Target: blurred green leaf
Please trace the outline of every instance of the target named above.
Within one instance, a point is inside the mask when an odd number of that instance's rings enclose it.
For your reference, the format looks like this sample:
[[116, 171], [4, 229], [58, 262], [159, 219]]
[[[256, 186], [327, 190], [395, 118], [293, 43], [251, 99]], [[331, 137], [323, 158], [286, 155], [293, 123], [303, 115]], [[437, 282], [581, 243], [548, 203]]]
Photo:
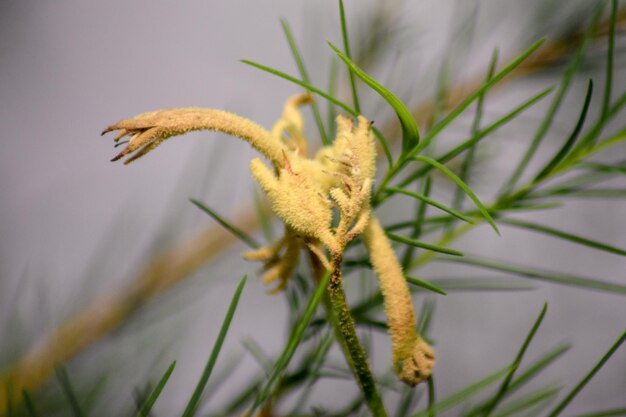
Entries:
[[285, 347], [283, 351], [277, 360], [273, 370], [268, 379], [265, 385], [258, 393], [249, 413], [249, 415], [253, 415], [256, 410], [261, 404], [267, 400], [277, 380], [282, 374], [287, 367], [301, 341], [305, 331], [310, 322], [325, 291], [331, 275], [327, 272], [321, 281], [318, 284], [316, 289], [304, 311], [302, 316], [292, 331]]
[[530, 343], [534, 337], [545, 316], [547, 309], [547, 303], [545, 303], [538, 317], [535, 321], [530, 331], [523, 342], [522, 345], [515, 358], [508, 373], [495, 394], [487, 403], [481, 414], [487, 417], [493, 412], [506, 395], [516, 370], [518, 369]]
[[73, 414], [76, 417], [81, 417], [85, 415], [82, 410], [78, 400], [78, 398], [72, 385], [68, 374], [65, 368], [61, 366], [55, 366], [55, 373], [58, 381], [69, 404]]
[[435, 260], [446, 262], [452, 262], [476, 266], [499, 271], [512, 273], [513, 274], [559, 284], [574, 286], [619, 294], [626, 294], [626, 286], [584, 277], [540, 270], [508, 263], [504, 263], [475, 257], [442, 257]]
[[233, 296], [211, 353], [199, 380], [189, 401], [182, 415], [184, 417], [191, 417], [196, 413], [200, 405], [202, 394], [212, 372], [214, 366], [216, 362], [235, 312], [243, 289], [247, 278], [245, 275], [239, 283]]
[[626, 339], [626, 330], [611, 347], [594, 367], [590, 371], [570, 392], [553, 410], [547, 417], [555, 417], [559, 415], [588, 383], [602, 367], [619, 348]]
[[447, 293], [442, 289], [436, 285], [431, 282], [408, 276], [405, 276], [406, 281], [411, 284], [428, 290], [442, 295], [447, 295]]
[[230, 232], [240, 240], [252, 248], [257, 249], [255, 248], [261, 247], [259, 243], [245, 232], [231, 223], [226, 220], [213, 210], [201, 202], [193, 198], [189, 200], [191, 202], [203, 211], [209, 215], [223, 227]]
[[499, 236], [499, 231], [493, 219], [484, 205], [470, 187], [448, 168], [444, 165], [428, 157], [419, 155], [412, 158], [418, 161], [431, 165], [443, 173], [454, 182], [456, 183], [458, 187], [462, 189], [474, 203], [485, 219]]
[[415, 119], [405, 104], [392, 93], [357, 66], [354, 62], [331, 43], [329, 42], [330, 46], [334, 51], [344, 62], [349, 68], [351, 72], [355, 74], [364, 82], [382, 96], [390, 105], [394, 110], [399, 119], [402, 128], [403, 136], [402, 146], [403, 152], [407, 152], [419, 143], [419, 133]]
[[462, 252], [452, 249], [420, 241], [402, 236], [391, 233], [386, 233], [389, 239], [409, 245], [433, 251], [450, 255], [459, 256], [463, 256]]
[[153, 406], [156, 401], [160, 395], [162, 391], [169, 379], [176, 365], [176, 361], [173, 361], [164, 374], [156, 386], [150, 394], [146, 401], [137, 413], [136, 417], [148, 417]]
[[508, 225], [532, 231], [538, 232], [552, 236], [592, 248], [624, 256], [626, 256], [626, 250], [600, 242], [588, 239], [574, 234], [531, 222], [512, 219], [499, 219], [500, 224]]
[[389, 187], [385, 189], [395, 194], [403, 194], [415, 198], [424, 202], [427, 204], [437, 208], [463, 221], [473, 224], [473, 220], [469, 217], [428, 197], [417, 193], [406, 190], [402, 188], [394, 187]]
[[[348, 32], [344, 6], [343, 0], [339, 0], [340, 19], [341, 25], [342, 38], [343, 42], [345, 55], [352, 61], [352, 57], [350, 51]], [[352, 94], [354, 106], [355, 110], [359, 113], [361, 113], [358, 95], [358, 92], [355, 81], [354, 74], [352, 71], [348, 71]]]
[[427, 409], [413, 415], [413, 417], [428, 417], [432, 412], [436, 412], [436, 413], [445, 411], [471, 398], [481, 391], [485, 389], [499, 380], [506, 375], [509, 370], [508, 367], [495, 372], [484, 378], [439, 401]]
[[[286, 19], [281, 19], [281, 24], [290, 49], [299, 71], [301, 79], [305, 82], [310, 84], [310, 79], [300, 53], [295, 42], [292, 32]], [[325, 128], [324, 128], [319, 107], [316, 101], [312, 101], [311, 106], [316, 124], [323, 144], [326, 145], [330, 145], [331, 141], [327, 136]]]

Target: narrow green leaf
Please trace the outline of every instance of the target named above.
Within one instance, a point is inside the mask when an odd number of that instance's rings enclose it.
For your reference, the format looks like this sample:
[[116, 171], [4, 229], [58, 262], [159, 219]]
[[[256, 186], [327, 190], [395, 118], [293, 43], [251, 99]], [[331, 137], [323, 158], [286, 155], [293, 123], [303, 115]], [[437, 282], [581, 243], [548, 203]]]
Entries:
[[578, 142], [574, 148], [570, 153], [570, 158], [573, 162], [577, 162], [614, 144], [626, 139], [626, 131], [622, 131], [606, 140], [592, 146], [601, 133], [603, 129], [613, 117], [619, 114], [620, 110], [626, 105], [626, 92], [624, 92], [610, 108], [606, 115], [602, 118], [599, 118], [596, 122]]
[[[410, 235], [410, 238], [417, 239], [422, 235], [423, 229], [422, 225], [423, 225], [427, 209], [426, 203], [422, 200], [419, 205], [416, 213], [415, 220], [408, 226], [412, 228]], [[415, 253], [415, 246], [407, 245], [401, 264], [404, 270], [407, 270], [412, 260]], [[423, 196], [429, 197], [431, 192], [432, 180], [431, 176], [427, 176], [424, 182]], [[390, 231], [390, 229], [385, 229]]]
[[207, 206], [203, 203], [195, 199], [191, 198], [190, 201], [192, 203], [209, 215], [222, 226], [243, 242], [252, 248], [256, 248], [261, 247], [259, 243], [245, 232], [231, 223], [226, 220], [213, 210]]
[[[508, 397], [523, 387], [527, 383], [531, 381], [535, 377], [569, 350], [570, 346], [566, 344], [562, 344], [547, 352], [537, 359], [510, 383], [507, 394]], [[469, 411], [465, 413], [465, 417], [475, 417], [481, 415], [490, 400], [490, 398], [481, 402], [475, 406]]]
[[607, 417], [626, 416], [626, 408], [621, 408], [619, 409], [614, 409], [610, 410], [600, 411], [589, 413], [582, 415], [578, 415], [575, 417]]
[[618, 294], [626, 294], [626, 286], [584, 277], [546, 271], [515, 265], [508, 262], [504, 263], [473, 257], [461, 257], [457, 258], [447, 257], [435, 258], [439, 261], [460, 263], [514, 274], [530, 278], [554, 283], [574, 286], [601, 291], [610, 292]]
[[508, 367], [503, 369], [499, 370], [459, 391], [436, 403], [427, 409], [413, 415], [413, 417], [427, 417], [434, 412], [442, 412], [447, 410], [472, 397], [489, 386], [501, 379], [509, 371]]
[[468, 291], [526, 291], [536, 289], [536, 287], [525, 283], [511, 282], [501, 279], [474, 278], [468, 277], [461, 278], [440, 278], [430, 280], [430, 283], [447, 292]]
[[298, 79], [285, 73], [280, 71], [249, 60], [241, 60], [240, 62], [254, 67], [279, 77], [301, 86], [309, 91], [322, 97], [341, 108], [348, 113], [355, 117], [359, 114], [347, 104], [330, 95], [307, 82]]
[[[339, 0], [340, 17], [341, 25], [342, 37], [344, 48], [345, 54], [351, 61], [352, 57], [350, 51], [348, 33], [344, 7], [343, 0]], [[358, 97], [358, 93], [355, 81], [354, 74], [352, 71], [348, 71], [353, 99], [354, 107], [357, 112], [361, 113], [359, 101]]]
[[[470, 176], [470, 171], [475, 159], [475, 154], [478, 147], [477, 145], [469, 148], [462, 163], [459, 176], [461, 180], [467, 183]], [[477, 99], [476, 111], [471, 129], [471, 135], [476, 136], [480, 131], [480, 126], [482, 119], [486, 92], [483, 92]], [[496, 68], [499, 52], [497, 47], [492, 54], [492, 55], [485, 80], [486, 83], [492, 78]], [[452, 208], [459, 210], [462, 208], [465, 195], [460, 188], [456, 188], [454, 194]], [[449, 224], [450, 229], [454, 224], [452, 221]]]
[[450, 255], [459, 256], [463, 256], [462, 252], [452, 249], [435, 245], [402, 236], [391, 233], [387, 233], [387, 236], [392, 240], [413, 246], [433, 251]]
[[615, 198], [621, 199], [626, 197], [626, 188], [604, 188], [588, 189], [566, 188], [561, 188], [559, 189], [553, 189], [547, 190], [533, 194], [532, 198], [541, 198], [558, 196], [561, 198], [598, 198], [602, 199]]
[[471, 218], [455, 210], [440, 203], [424, 195], [412, 192], [402, 188], [394, 187], [387, 187], [386, 190], [392, 193], [397, 193], [406, 195], [421, 200], [427, 204], [437, 208], [459, 219], [468, 223], [473, 224], [474, 222]]
[[508, 219], [499, 219], [499, 223], [542, 233], [566, 240], [578, 244], [604, 251], [624, 256], [626, 256], [626, 250], [600, 242], [592, 240], [576, 235], [563, 231], [546, 226], [530, 222], [520, 220]]
[[334, 51], [344, 62], [349, 68], [351, 72], [355, 74], [364, 82], [378, 93], [387, 101], [397, 114], [402, 128], [403, 136], [402, 146], [403, 152], [407, 152], [419, 143], [419, 133], [415, 119], [407, 107], [392, 93], [357, 66], [354, 62], [331, 43], [329, 42], [330, 46]]
[[549, 130], [562, 103], [566, 93], [569, 89], [573, 77], [580, 67], [583, 57], [596, 28], [601, 15], [602, 9], [600, 3], [595, 12], [590, 26], [585, 35], [581, 44], [572, 60], [565, 70], [558, 90], [545, 116], [528, 148], [512, 174], [504, 184], [498, 196], [503, 196], [510, 193], [534, 156], [541, 142]]
[[[548, 402], [555, 399], [561, 389], [560, 387], [547, 387], [526, 394], [509, 402], [500, 408], [498, 412], [494, 414], [494, 417], [507, 417], [529, 409], [539, 404]], [[534, 410], [536, 416], [536, 410]]]
[[224, 341], [235, 312], [243, 289], [246, 282], [247, 276], [244, 276], [238, 285], [231, 301], [209, 358], [206, 364], [202, 374], [184, 411], [182, 417], [191, 417], [196, 413], [200, 404], [202, 393], [207, 383], [222, 347]]
[[273, 364], [270, 358], [254, 340], [247, 338], [242, 343], [243, 347], [247, 350], [261, 368], [266, 374], [270, 373], [273, 367]]
[[65, 368], [60, 366], [55, 366], [55, 372], [56, 376], [59, 383], [69, 404], [73, 414], [76, 417], [81, 417], [85, 415], [82, 410], [66, 370]]
[[447, 293], [442, 289], [436, 285], [431, 282], [426, 281], [416, 278], [408, 276], [405, 276], [406, 281], [409, 283], [436, 293], [443, 295], [447, 295]]
[[588, 85], [588, 88], [582, 110], [574, 129], [564, 144], [554, 156], [539, 173], [534, 179], [532, 183], [537, 183], [549, 175], [566, 156], [573, 146], [581, 131], [584, 123], [591, 100], [593, 89], [593, 82], [590, 78]]
[[545, 303], [539, 315], [525, 339], [513, 362], [509, 371], [496, 393], [487, 404], [484, 410], [484, 416], [487, 417], [491, 414], [506, 395], [516, 370], [518, 369], [530, 343], [534, 337], [545, 316], [547, 309], [547, 303]]
[[24, 401], [25, 407], [27, 410], [30, 417], [39, 417], [39, 413], [37, 411], [33, 401], [27, 390], [23, 390], [22, 392], [22, 396]]
[[267, 203], [264, 199], [264, 195], [260, 192], [258, 188], [254, 188], [253, 193], [255, 209], [260, 226], [264, 237], [266, 241], [271, 242], [275, 241], [274, 232], [272, 226], [270, 210]]
[[422, 155], [419, 155], [412, 158], [418, 161], [426, 163], [434, 167], [446, 175], [462, 189], [474, 203], [481, 213], [487, 222], [491, 225], [495, 232], [499, 235], [499, 231], [493, 219], [486, 208], [480, 200], [467, 184], [460, 179], [460, 178], [444, 165], [433, 159]]
[[626, 330], [600, 360], [590, 371], [571, 391], [554, 409], [547, 417], [555, 417], [559, 415], [595, 375], [610, 358], [619, 348], [624, 341], [626, 341]]
[[436, 389], [433, 375], [430, 375], [427, 380], [428, 396], [428, 410], [429, 412], [428, 417], [436, 417], [436, 412], [435, 408], [436, 400]]
[[258, 393], [251, 409], [248, 414], [253, 415], [256, 410], [269, 396], [277, 380], [282, 374], [287, 367], [297, 348], [301, 341], [305, 331], [310, 322], [325, 291], [331, 275], [327, 272], [324, 277], [320, 281], [313, 295], [310, 299], [305, 309], [301, 319], [297, 322], [283, 351], [277, 360], [273, 370], [268, 379], [265, 385]]
[[436, 303], [436, 299], [432, 298], [427, 298], [423, 304], [422, 303], [422, 308], [418, 316], [418, 320], [417, 327], [418, 333], [423, 338], [430, 344], [436, 344], [428, 336], [430, 332], [431, 325], [435, 310]]
[[[360, 114], [343, 102], [312, 85], [280, 71], [249, 60], [241, 60], [241, 62], [262, 70], [279, 77], [301, 86], [305, 88], [309, 91], [322, 97], [341, 108], [348, 113], [355, 117], [356, 117]], [[389, 165], [392, 166], [393, 162], [387, 141], [384, 138], [379, 130], [373, 127], [371, 128], [375, 136], [381, 145], [388, 161]]]
[[[328, 86], [327, 91], [330, 96], [336, 96], [339, 62], [337, 58], [333, 56], [330, 61], [330, 65], [328, 79]], [[327, 124], [330, 138], [334, 135], [335, 129], [336, 107], [334, 103], [328, 101], [327, 112]]]
[[508, 393], [510, 394], [518, 390], [553, 363], [571, 348], [569, 344], [562, 344], [548, 352], [537, 359], [530, 365], [521, 372], [521, 374], [514, 379], [509, 386]]
[[[290, 49], [299, 71], [301, 79], [310, 84], [310, 79], [300, 53], [298, 49], [294, 38], [292, 32], [286, 19], [281, 19], [281, 24]], [[315, 122], [316, 122], [323, 145], [329, 145], [331, 142], [327, 136], [325, 128], [324, 128], [319, 107], [315, 100], [311, 104]]]
[[438, 134], [461, 114], [476, 100], [487, 91], [509, 74], [527, 58], [539, 48], [545, 40], [541, 39], [533, 44], [516, 58], [511, 63], [501, 70], [488, 81], [470, 95], [462, 102], [446, 117], [434, 126], [428, 133], [424, 139], [408, 156], [409, 158], [418, 154], [421, 150], [425, 149]]
[[409, 414], [409, 410], [411, 410], [416, 404], [417, 397], [416, 394], [417, 390], [413, 389], [410, 387], [405, 387], [402, 393], [402, 395], [395, 413], [395, 417], [404, 417]]
[[174, 369], [176, 365], [176, 361], [173, 361], [164, 374], [161, 378], [159, 382], [156, 386], [152, 391], [146, 401], [137, 413], [136, 417], [148, 417], [153, 406], [156, 401], [160, 395]]
[[585, 162], [577, 164], [576, 168], [580, 169], [584, 169], [596, 172], [611, 174], [626, 174], [626, 161], [623, 161], [617, 165], [613, 164], [608, 164], [597, 162]]
[[[466, 150], [475, 146], [478, 142], [487, 137], [492, 133], [509, 122], [513, 120], [520, 114], [538, 102], [552, 92], [552, 87], [543, 91], [527, 100], [507, 114], [479, 132], [466, 141], [460, 144], [437, 159], [441, 163], [445, 163], [457, 156]], [[426, 166], [412, 174], [400, 183], [400, 187], [405, 187], [434, 168], [431, 166]], [[374, 205], [378, 204], [385, 199], [383, 198], [374, 201]]]
[[609, 31], [607, 54], [605, 85], [602, 108], [601, 111], [600, 119], [604, 119], [608, 113], [611, 101], [611, 94], [613, 87], [613, 74], [615, 42], [616, 24], [618, 9], [617, 0], [611, 0], [611, 5]]

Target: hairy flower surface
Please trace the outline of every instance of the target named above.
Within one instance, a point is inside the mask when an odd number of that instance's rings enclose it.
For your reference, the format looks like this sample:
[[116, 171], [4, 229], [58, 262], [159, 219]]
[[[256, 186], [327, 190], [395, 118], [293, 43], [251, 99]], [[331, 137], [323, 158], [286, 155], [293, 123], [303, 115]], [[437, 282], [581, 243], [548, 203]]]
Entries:
[[312, 101], [310, 94], [299, 94], [287, 100], [281, 117], [270, 131], [240, 116], [219, 110], [196, 108], [182, 108], [143, 113], [133, 118], [121, 121], [105, 129], [104, 133], [117, 130], [116, 142], [126, 136], [130, 136], [127, 146], [113, 160], [128, 156], [127, 163], [147, 154], [170, 137], [197, 130], [211, 130], [223, 132], [242, 139], [251, 145], [271, 162], [271, 167], [256, 157], [250, 164], [251, 173], [269, 198], [273, 212], [285, 223], [285, 235], [273, 244], [244, 254], [245, 259], [263, 262], [264, 272], [263, 281], [268, 284], [278, 281], [272, 292], [277, 292], [284, 288], [295, 271], [301, 249], [306, 247], [336, 279], [341, 280], [341, 265], [344, 250], [349, 242], [362, 235], [383, 294], [393, 347], [393, 366], [400, 379], [410, 385], [415, 385], [430, 376], [435, 360], [433, 351], [416, 332], [413, 305], [401, 267], [380, 223], [372, 214], [369, 203], [376, 166], [376, 150], [370, 122], [362, 115], [355, 120], [345, 116], [337, 116], [337, 135], [332, 145], [324, 147], [312, 158], [308, 157], [308, 144], [303, 131], [304, 123], [299, 107]]

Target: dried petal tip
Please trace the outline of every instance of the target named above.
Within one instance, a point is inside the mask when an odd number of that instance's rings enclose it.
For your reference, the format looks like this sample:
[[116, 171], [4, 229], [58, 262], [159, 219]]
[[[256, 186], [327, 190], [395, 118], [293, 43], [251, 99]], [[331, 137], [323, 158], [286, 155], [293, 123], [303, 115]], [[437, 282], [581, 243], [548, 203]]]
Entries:
[[421, 337], [416, 344], [411, 355], [402, 361], [398, 375], [401, 380], [410, 386], [414, 386], [427, 379], [432, 373], [435, 362], [435, 355], [433, 351], [430, 347]]

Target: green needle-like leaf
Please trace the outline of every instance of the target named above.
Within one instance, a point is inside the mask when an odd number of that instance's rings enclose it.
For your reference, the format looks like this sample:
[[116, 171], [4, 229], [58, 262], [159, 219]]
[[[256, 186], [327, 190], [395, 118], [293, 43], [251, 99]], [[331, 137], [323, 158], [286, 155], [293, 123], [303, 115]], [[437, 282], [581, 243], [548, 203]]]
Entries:
[[309, 324], [325, 291], [331, 274], [326, 273], [324, 277], [320, 280], [314, 293], [306, 307], [302, 316], [295, 326], [287, 343], [283, 351], [277, 360], [273, 370], [268, 379], [266, 384], [259, 392], [255, 400], [251, 409], [248, 414], [253, 416], [255, 411], [269, 396], [278, 378], [283, 374], [301, 341], [305, 331]]
[[68, 374], [65, 368], [58, 365], [55, 369], [55, 373], [61, 387], [67, 399], [71, 409], [74, 417], [82, 417], [85, 415], [82, 410], [75, 392], [72, 385]]
[[[561, 389], [560, 387], [552, 387], [550, 386], [545, 388], [528, 393], [510, 401], [501, 407], [498, 412], [493, 414], [493, 417], [507, 417], [530, 409], [530, 408], [542, 403], [547, 403], [551, 400], [555, 399]], [[535, 409], [533, 409], [534, 415], [537, 415]]]
[[571, 391], [554, 409], [547, 417], [554, 417], [558, 416], [595, 375], [610, 358], [619, 348], [626, 339], [626, 330], [600, 360], [590, 371]]
[[626, 256], [626, 250], [600, 242], [592, 240], [560, 230], [530, 222], [520, 220], [508, 219], [499, 219], [499, 223], [529, 230], [539, 232], [569, 241], [578, 244], [604, 251], [624, 256]]
[[329, 42], [330, 46], [334, 51], [344, 62], [349, 68], [351, 72], [355, 74], [364, 82], [378, 93], [387, 101], [397, 114], [402, 128], [403, 136], [402, 146], [403, 152], [407, 152], [419, 144], [419, 133], [416, 122], [412, 114], [403, 102], [393, 94], [361, 69], [347, 56], [343, 53], [331, 43]]
[[584, 277], [546, 271], [515, 265], [508, 262], [506, 263], [489, 260], [473, 257], [443, 257], [435, 259], [439, 261], [460, 263], [509, 273], [543, 281], [555, 283], [620, 294], [626, 294], [626, 286]]
[[[417, 239], [423, 234], [423, 225], [427, 209], [426, 204], [422, 199], [416, 211], [415, 219], [409, 225], [412, 229], [410, 234], [410, 238]], [[415, 247], [408, 245], [406, 248], [401, 264], [404, 270], [407, 270], [415, 254]], [[426, 197], [430, 196], [432, 185], [432, 176], [427, 176], [424, 182], [423, 191], [422, 195]], [[391, 231], [391, 229], [387, 229], [385, 230]]]
[[403, 243], [409, 245], [421, 248], [430, 250], [436, 252], [457, 256], [463, 256], [462, 252], [452, 249], [420, 241], [402, 236], [391, 233], [387, 233], [387, 236], [392, 240]]
[[442, 295], [447, 295], [447, 294], [443, 289], [436, 285], [431, 282], [426, 281], [416, 278], [408, 276], [405, 276], [406, 281], [409, 283], [414, 285]]
[[[281, 19], [281, 23], [285, 36], [287, 40], [295, 62], [298, 68], [298, 70], [303, 81], [310, 83], [310, 79], [300, 53], [295, 42], [292, 32], [286, 19]], [[311, 105], [311, 106], [316, 124], [323, 144], [326, 145], [330, 145], [331, 141], [327, 136], [326, 131], [323, 125], [322, 119], [318, 104], [315, 100]]]
[[164, 374], [154, 389], [153, 389], [148, 398], [136, 415], [136, 417], [148, 417], [153, 406], [156, 401], [160, 395], [174, 369], [176, 365], [176, 361], [173, 361]]
[[[531, 107], [552, 92], [552, 87], [543, 91], [527, 100], [507, 114], [472, 136], [471, 138], [452, 149], [442, 156], [436, 159], [441, 163], [445, 163], [457, 156], [466, 150], [473, 148], [478, 142], [492, 134], [495, 131], [514, 119], [523, 112]], [[433, 166], [425, 166], [401, 182], [399, 187], [404, 187], [432, 170]], [[375, 206], [385, 199], [383, 198], [374, 201]], [[389, 179], [392, 177], [390, 174]]]
[[499, 236], [499, 231], [493, 219], [486, 208], [480, 200], [467, 184], [460, 179], [460, 178], [444, 165], [433, 159], [425, 156], [418, 155], [413, 158], [418, 161], [426, 163], [434, 167], [446, 175], [460, 187], [468, 196], [472, 200], [487, 222], [491, 225], [494, 230]]
[[195, 199], [189, 199], [192, 203], [209, 215], [222, 226], [242, 241], [252, 248], [256, 248], [261, 247], [259, 243], [245, 232], [231, 223], [226, 220], [213, 210], [201, 202]]
[[23, 390], [22, 395], [24, 402], [26, 410], [27, 410], [30, 417], [39, 417], [40, 414], [37, 411], [35, 407], [34, 403], [27, 390]]
[[[241, 60], [241, 62], [267, 72], [284, 79], [301, 86], [314, 93], [326, 99], [330, 102], [340, 107], [345, 111], [355, 117], [356, 117], [360, 114], [350, 107], [350, 106], [331, 95], [310, 84], [280, 71], [249, 60]], [[380, 132], [376, 128], [372, 128], [374, 134], [381, 145], [390, 166], [392, 166], [393, 162], [389, 147], [386, 141]]]
[[544, 168], [535, 178], [532, 182], [537, 183], [543, 179], [551, 173], [565, 157], [572, 148], [582, 129], [591, 100], [593, 89], [593, 83], [590, 78], [583, 107], [577, 123], [571, 134], [563, 145], [553, 158], [548, 162]]
[[621, 408], [617, 409], [607, 410], [589, 413], [582, 415], [578, 415], [574, 417], [609, 417], [626, 416], [626, 408]]
[[504, 184], [499, 194], [501, 196], [507, 195], [514, 187], [524, 172], [550, 128], [568, 90], [571, 85], [571, 81], [581, 65], [583, 57], [591, 38], [595, 32], [602, 10], [601, 4], [599, 4], [596, 10], [591, 24], [576, 54], [566, 69], [560, 83], [559, 88], [548, 110], [531, 143], [510, 177]]
[[520, 373], [509, 385], [508, 394], [511, 394], [521, 388], [527, 383], [533, 380], [533, 378], [543, 371], [570, 349], [570, 345], [566, 344], [562, 344], [548, 352], [537, 359]]
[[459, 292], [478, 291], [482, 292], [487, 291], [527, 291], [536, 289], [536, 287], [526, 283], [523, 283], [507, 281], [502, 278], [494, 279], [480, 278], [465, 277], [461, 278], [440, 278], [429, 280], [430, 283], [447, 292]]
[[616, 24], [618, 9], [617, 0], [611, 0], [611, 7], [609, 27], [608, 45], [607, 52], [607, 56], [606, 73], [604, 94], [600, 119], [604, 119], [608, 113], [611, 101], [611, 94], [613, 87], [613, 79], [615, 42]]
[[248, 277], [244, 276], [237, 287], [229, 306], [213, 348], [199, 381], [183, 413], [182, 417], [190, 417], [194, 415], [198, 409], [203, 391], [207, 383], [222, 347], [224, 341], [235, 312], [243, 289]]
[[[559, 358], [570, 349], [570, 345], [562, 344], [544, 354], [533, 362], [532, 364], [522, 371], [520, 375], [514, 378], [509, 385], [506, 396], [509, 396], [520, 389]], [[488, 398], [472, 408], [469, 412], [465, 413], [465, 417], [474, 417], [482, 415], [483, 411], [488, 405], [492, 398]]]
[[486, 377], [480, 380], [436, 403], [427, 409], [413, 415], [413, 417], [428, 417], [433, 412], [439, 413], [447, 410], [471, 398], [478, 393], [499, 380], [510, 370], [506, 368], [497, 371]]
[[392, 193], [397, 193], [406, 195], [420, 200], [430, 205], [448, 213], [453, 216], [463, 221], [473, 224], [474, 222], [471, 218], [463, 214], [432, 199], [424, 195], [412, 192], [402, 188], [394, 187], [389, 187], [385, 189]]
[[[339, 0], [340, 17], [341, 25], [342, 37], [344, 48], [345, 54], [351, 61], [352, 57], [350, 51], [349, 40], [343, 0]], [[361, 113], [357, 89], [356, 85], [353, 71], [348, 71], [353, 99], [354, 107], [357, 112]]]
[[483, 95], [487, 91], [509, 74], [527, 58], [539, 48], [545, 40], [541, 39], [533, 44], [515, 59], [511, 63], [501, 70], [464, 100], [447, 116], [432, 128], [424, 139], [408, 156], [409, 158], [418, 154], [421, 150], [425, 149], [436, 136], [462, 113], [476, 100]]
[[530, 343], [534, 337], [545, 316], [547, 309], [547, 303], [545, 303], [538, 317], [532, 327], [531, 330], [524, 341], [513, 363], [509, 372], [503, 381], [498, 390], [491, 400], [487, 404], [484, 410], [484, 416], [487, 417], [491, 414], [506, 395], [516, 370], [518, 369]]
[[320, 89], [307, 82], [298, 79], [283, 72], [249, 60], [241, 60], [242, 63], [249, 65], [299, 85], [311, 92], [316, 94], [322, 97], [341, 108], [348, 113], [355, 117], [360, 114], [347, 104], [332, 96]]

